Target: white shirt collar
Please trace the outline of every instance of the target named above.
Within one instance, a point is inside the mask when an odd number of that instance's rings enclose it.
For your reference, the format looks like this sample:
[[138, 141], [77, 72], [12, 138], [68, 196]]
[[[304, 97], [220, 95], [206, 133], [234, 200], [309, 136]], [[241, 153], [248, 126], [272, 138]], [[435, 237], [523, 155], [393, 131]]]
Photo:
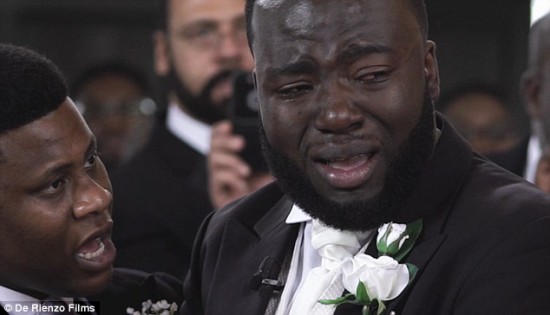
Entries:
[[540, 142], [538, 137], [533, 133], [530, 138], [527, 151], [526, 164], [524, 172], [524, 178], [530, 182], [534, 183], [538, 162], [542, 154], [540, 146]]
[[0, 285], [0, 304], [5, 308], [6, 305], [9, 305], [13, 307], [12, 311], [7, 311], [8, 314], [13, 315], [17, 314], [18, 315], [34, 315], [34, 312], [30, 310], [27, 312], [21, 310], [17, 311], [15, 308], [17, 303], [18, 306], [24, 305], [28, 305], [29, 307], [33, 304], [37, 303], [40, 304], [40, 300], [17, 291], [8, 288]]
[[[25, 294], [0, 285], [0, 304], [5, 310], [5, 306], [9, 304], [12, 308], [11, 312], [6, 310], [6, 312], [11, 315], [35, 315], [35, 312], [32, 311], [32, 304], [41, 304], [42, 300], [36, 298]], [[64, 301], [68, 304], [74, 303], [74, 298], [70, 297], [61, 297], [60, 299]], [[28, 311], [24, 311], [21, 309], [16, 309], [15, 306], [26, 306], [30, 307]]]
[[287, 225], [288, 224], [293, 224], [298, 223], [307, 222], [312, 220], [312, 217], [301, 209], [298, 205], [294, 204], [286, 220]]
[[186, 113], [175, 103], [170, 103], [168, 107], [166, 122], [167, 129], [173, 133], [178, 138], [182, 141], [190, 145], [194, 149], [204, 155], [208, 154], [210, 150], [211, 134], [211, 126], [192, 117]]
[[3, 303], [2, 304], [6, 301], [30, 301], [34, 302], [36, 301], [40, 301], [40, 300], [31, 296], [22, 293], [11, 289], [0, 285], [0, 303]]

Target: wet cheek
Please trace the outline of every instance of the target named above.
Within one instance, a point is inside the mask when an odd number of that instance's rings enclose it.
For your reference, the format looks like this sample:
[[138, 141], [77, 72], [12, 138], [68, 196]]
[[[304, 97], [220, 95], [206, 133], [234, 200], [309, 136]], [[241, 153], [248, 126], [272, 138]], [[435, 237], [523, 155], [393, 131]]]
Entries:
[[390, 127], [390, 131], [394, 137], [400, 138], [404, 139], [409, 131], [413, 129], [420, 116], [422, 108], [421, 101], [416, 101], [412, 98], [408, 98], [399, 93], [392, 93], [387, 99], [384, 113], [385, 117], [386, 125]]
[[273, 148], [283, 152], [287, 152], [297, 147], [300, 141], [299, 138], [301, 127], [300, 119], [295, 114], [291, 114], [287, 112], [268, 112], [265, 117], [270, 117], [266, 120], [264, 120], [264, 126], [269, 141]]

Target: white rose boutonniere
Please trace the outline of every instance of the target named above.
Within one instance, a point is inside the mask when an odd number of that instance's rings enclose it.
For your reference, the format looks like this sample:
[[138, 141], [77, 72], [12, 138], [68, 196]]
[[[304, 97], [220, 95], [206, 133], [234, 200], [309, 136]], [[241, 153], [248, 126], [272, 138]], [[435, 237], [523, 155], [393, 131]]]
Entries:
[[142, 302], [142, 307], [141, 312], [133, 309], [134, 308], [127, 308], [127, 314], [132, 315], [173, 315], [177, 313], [178, 307], [176, 303], [172, 303], [170, 304], [165, 300], [158, 301], [154, 303], [150, 300]]
[[418, 269], [413, 264], [400, 264], [399, 262], [410, 252], [422, 229], [422, 221], [418, 220], [407, 225], [403, 224], [388, 223], [381, 226], [378, 231], [377, 246], [379, 257], [375, 258], [367, 254], [361, 253], [352, 258], [348, 257], [342, 261], [342, 280], [345, 288], [350, 292], [355, 292], [355, 294], [350, 293], [333, 300], [320, 300], [319, 303], [336, 305], [348, 303], [363, 305], [363, 315], [381, 314], [385, 309], [385, 302], [393, 300], [400, 295], [414, 278]]

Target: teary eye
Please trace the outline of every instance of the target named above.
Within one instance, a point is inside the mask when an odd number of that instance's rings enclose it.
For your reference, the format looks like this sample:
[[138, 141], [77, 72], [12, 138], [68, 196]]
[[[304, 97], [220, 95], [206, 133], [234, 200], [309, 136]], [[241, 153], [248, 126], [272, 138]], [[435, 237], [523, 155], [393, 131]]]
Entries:
[[369, 72], [365, 74], [360, 76], [357, 80], [358, 81], [365, 84], [372, 84], [379, 83], [383, 82], [387, 80], [389, 76], [389, 71], [372, 71], [374, 72]]
[[308, 93], [313, 90], [313, 87], [307, 84], [293, 84], [285, 86], [284, 87], [278, 90], [277, 89], [277, 94], [280, 98], [284, 100], [291, 101], [299, 97]]

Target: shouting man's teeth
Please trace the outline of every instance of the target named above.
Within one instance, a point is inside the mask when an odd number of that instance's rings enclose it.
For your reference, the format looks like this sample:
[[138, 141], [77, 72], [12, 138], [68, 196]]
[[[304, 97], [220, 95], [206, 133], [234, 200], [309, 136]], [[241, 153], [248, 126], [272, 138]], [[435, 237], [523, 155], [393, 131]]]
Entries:
[[103, 253], [105, 249], [105, 245], [100, 237], [87, 244], [77, 254], [77, 255], [82, 258], [90, 260], [99, 256]]

